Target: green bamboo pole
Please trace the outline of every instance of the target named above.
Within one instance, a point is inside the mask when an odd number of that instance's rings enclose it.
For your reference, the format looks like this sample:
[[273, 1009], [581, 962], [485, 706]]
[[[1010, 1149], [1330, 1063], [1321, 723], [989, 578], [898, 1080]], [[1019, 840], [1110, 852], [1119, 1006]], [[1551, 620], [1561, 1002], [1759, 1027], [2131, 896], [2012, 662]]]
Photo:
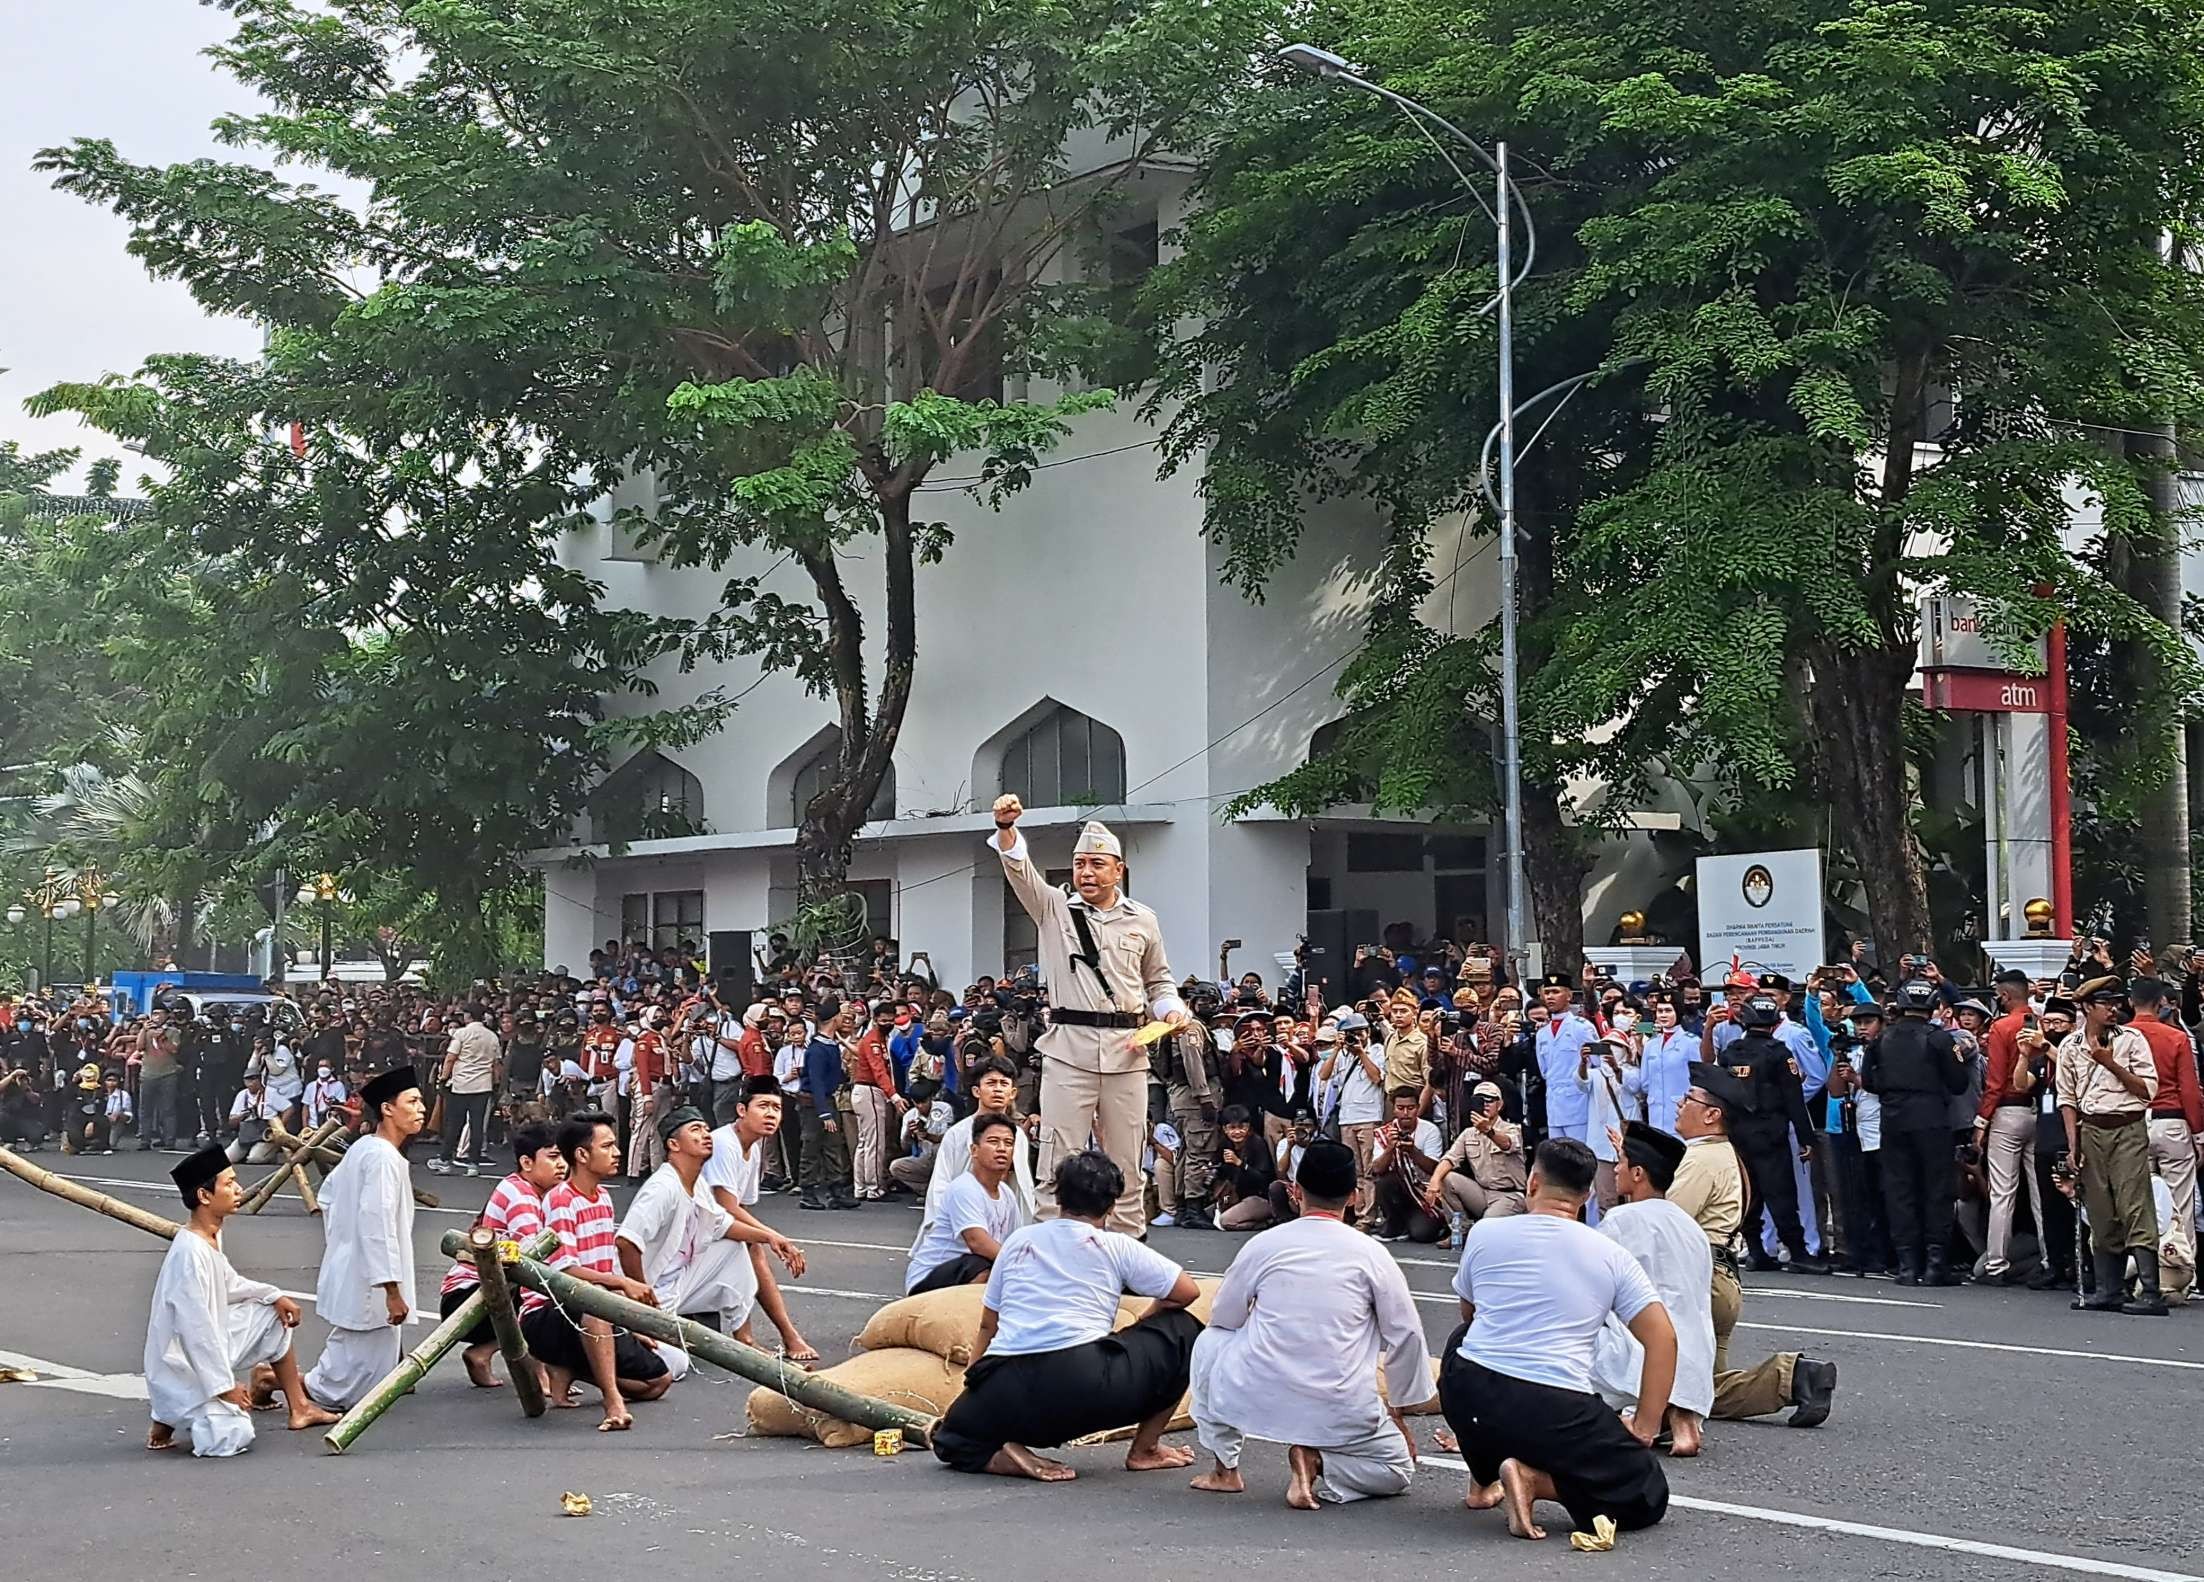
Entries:
[[540, 1377], [520, 1331], [512, 1295], [496, 1250], [497, 1234], [487, 1226], [477, 1225], [468, 1235], [468, 1247], [477, 1271], [481, 1294], [503, 1354], [514, 1391], [527, 1418], [541, 1418], [548, 1406]]
[[[304, 1156], [323, 1171], [324, 1176], [341, 1163], [346, 1149], [332, 1146], [327, 1142], [308, 1148], [305, 1139], [286, 1134], [281, 1146], [287, 1149], [296, 1157]], [[411, 1190], [416, 1206], [433, 1209], [441, 1208], [441, 1200], [436, 1194], [416, 1186]]]
[[[347, 1412], [324, 1438], [331, 1454], [341, 1454], [385, 1412], [422, 1379], [432, 1366], [457, 1344], [484, 1316], [485, 1300], [481, 1287], [401, 1360], [398, 1366]], [[557, 1246], [556, 1234], [547, 1230], [534, 1239], [526, 1250], [537, 1255], [549, 1255]], [[444, 1250], [455, 1257], [464, 1243], [460, 1232], [448, 1233]]]
[[[512, 1282], [546, 1293], [568, 1311], [595, 1315], [630, 1331], [684, 1348], [692, 1354], [815, 1410], [873, 1429], [900, 1429], [909, 1443], [928, 1446], [934, 1417], [860, 1394], [687, 1319], [642, 1304], [544, 1266], [529, 1254], [505, 1271]], [[455, 1230], [443, 1238], [444, 1251], [456, 1256], [466, 1240]]]

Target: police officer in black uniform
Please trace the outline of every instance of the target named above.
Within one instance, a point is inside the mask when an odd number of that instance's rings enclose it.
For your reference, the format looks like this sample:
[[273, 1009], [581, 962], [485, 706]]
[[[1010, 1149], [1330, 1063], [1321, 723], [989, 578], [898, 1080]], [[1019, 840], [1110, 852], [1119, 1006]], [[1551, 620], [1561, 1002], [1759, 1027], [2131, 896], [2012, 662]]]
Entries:
[[[1735, 1015], [1743, 1035], [1720, 1052], [1720, 1063], [1748, 1090], [1751, 1108], [1732, 1119], [1732, 1140], [1749, 1173], [1755, 1199], [1768, 1210], [1781, 1243], [1791, 1255], [1785, 1267], [1796, 1273], [1827, 1274], [1830, 1266], [1807, 1255], [1791, 1158], [1790, 1134], [1809, 1140], [1815, 1134], [1804, 1104], [1801, 1082], [1788, 1050], [1772, 1036], [1781, 1014], [1776, 997], [1765, 990], [1748, 996]], [[1754, 1268], [1766, 1268], [1751, 1225], [1746, 1234], [1754, 1245]]]
[[243, 1086], [243, 1072], [250, 1053], [242, 1012], [233, 1006], [217, 1003], [209, 1005], [206, 1017], [194, 1019], [186, 1029], [181, 1047], [184, 1067], [191, 1072], [196, 1103], [197, 1133], [211, 1140], [219, 1136], [226, 1123], [232, 1101]]
[[1967, 1088], [1967, 1066], [1951, 1034], [1928, 1019], [1938, 1000], [1936, 987], [1924, 978], [1911, 978], [1898, 988], [1897, 1020], [1863, 1051], [1861, 1085], [1881, 1098], [1881, 1173], [1899, 1284], [1957, 1285], [1947, 1257], [1956, 1187], [1951, 1100]]

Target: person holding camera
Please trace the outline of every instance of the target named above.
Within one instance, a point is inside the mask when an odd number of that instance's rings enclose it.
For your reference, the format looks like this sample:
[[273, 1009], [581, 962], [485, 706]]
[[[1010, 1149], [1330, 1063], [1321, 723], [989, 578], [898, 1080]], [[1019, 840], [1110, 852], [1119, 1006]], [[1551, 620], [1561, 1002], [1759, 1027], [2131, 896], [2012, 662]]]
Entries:
[[1141, 1162], [1146, 1140], [1148, 1056], [1130, 1037], [1152, 1017], [1175, 1032], [1189, 1021], [1164, 950], [1161, 924], [1155, 913], [1124, 895], [1123, 845], [1103, 824], [1088, 821], [1073, 846], [1071, 894], [1053, 887], [1033, 862], [1017, 823], [1024, 810], [1016, 795], [1004, 795], [994, 803], [995, 844], [1008, 884], [1036, 925], [1038, 952], [1054, 1006], [1049, 1027], [1035, 1040], [1044, 1061], [1040, 1088], [1042, 1216], [1054, 1216], [1053, 1185], [1058, 1162], [1083, 1152], [1091, 1135], [1117, 1167], [1119, 1196], [1108, 1226], [1136, 1238], [1145, 1232]]

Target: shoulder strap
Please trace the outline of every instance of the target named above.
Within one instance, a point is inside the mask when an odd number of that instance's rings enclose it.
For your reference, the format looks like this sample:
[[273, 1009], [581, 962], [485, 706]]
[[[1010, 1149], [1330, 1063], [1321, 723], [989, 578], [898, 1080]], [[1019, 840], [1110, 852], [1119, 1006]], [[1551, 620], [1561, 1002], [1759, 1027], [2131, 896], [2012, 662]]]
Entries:
[[1101, 990], [1105, 999], [1114, 1006], [1117, 998], [1101, 971], [1099, 951], [1084, 906], [1073, 905], [1066, 907], [1081, 949], [1073, 955], [1073, 961], [1087, 967]]

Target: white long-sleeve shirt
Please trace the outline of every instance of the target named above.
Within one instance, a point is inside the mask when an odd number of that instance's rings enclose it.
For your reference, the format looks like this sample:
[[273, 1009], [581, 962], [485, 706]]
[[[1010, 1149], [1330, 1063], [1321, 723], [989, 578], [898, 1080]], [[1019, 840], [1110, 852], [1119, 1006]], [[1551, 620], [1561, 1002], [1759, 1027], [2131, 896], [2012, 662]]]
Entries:
[[143, 1364], [152, 1419], [175, 1427], [238, 1384], [237, 1349], [231, 1309], [248, 1304], [273, 1305], [282, 1293], [275, 1285], [247, 1279], [237, 1273], [220, 1247], [187, 1227], [171, 1243], [155, 1283]]
[[1418, 1309], [1401, 1268], [1380, 1245], [1334, 1219], [1306, 1215], [1258, 1234], [1241, 1249], [1213, 1299], [1195, 1378], [1205, 1394], [1195, 1413], [1261, 1439], [1320, 1448], [1364, 1440], [1382, 1429], [1387, 1417], [1376, 1387], [1381, 1358], [1389, 1400], [1402, 1408], [1428, 1401], [1435, 1391]]
[[410, 1173], [402, 1153], [379, 1135], [368, 1135], [353, 1143], [321, 1189], [326, 1250], [318, 1274], [316, 1304], [319, 1315], [336, 1329], [376, 1330], [389, 1324], [384, 1285], [394, 1282], [410, 1314], [415, 1298], [414, 1209]]

